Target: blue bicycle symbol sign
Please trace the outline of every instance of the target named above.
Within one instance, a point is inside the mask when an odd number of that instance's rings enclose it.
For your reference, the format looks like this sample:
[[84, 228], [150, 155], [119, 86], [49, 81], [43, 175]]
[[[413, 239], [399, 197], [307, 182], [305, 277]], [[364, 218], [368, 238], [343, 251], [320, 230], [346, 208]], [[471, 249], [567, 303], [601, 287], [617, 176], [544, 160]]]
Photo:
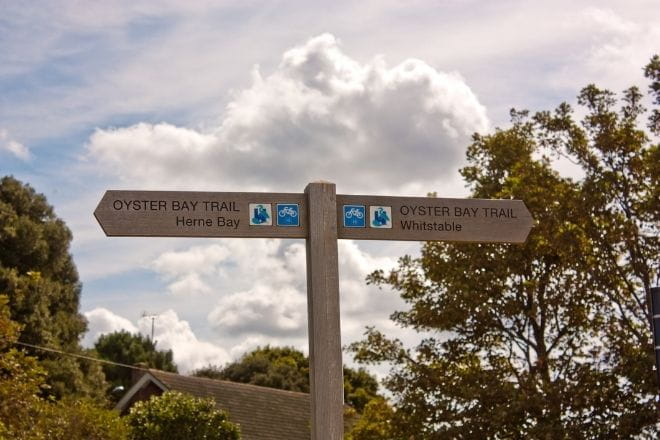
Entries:
[[[287, 217], [285, 216], [297, 217], [298, 213], [296, 208], [295, 210], [292, 206], [286, 205], [280, 209], [278, 213], [279, 217]], [[280, 206], [279, 204], [278, 207]]]
[[354, 216], [358, 219], [362, 219], [364, 216], [364, 212], [356, 207], [352, 207], [345, 213], [345, 217], [348, 219], [352, 218]]
[[344, 227], [351, 228], [364, 228], [366, 224], [365, 206], [361, 205], [343, 205], [343, 217]]
[[277, 210], [278, 214], [277, 219], [277, 226], [299, 226], [299, 204], [277, 204]]

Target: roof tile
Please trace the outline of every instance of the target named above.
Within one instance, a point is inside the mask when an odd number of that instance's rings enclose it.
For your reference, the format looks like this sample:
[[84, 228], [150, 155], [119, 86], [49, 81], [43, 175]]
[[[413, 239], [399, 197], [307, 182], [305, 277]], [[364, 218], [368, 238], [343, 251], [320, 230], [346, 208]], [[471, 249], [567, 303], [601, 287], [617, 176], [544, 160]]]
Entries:
[[246, 440], [308, 440], [310, 436], [310, 394], [282, 390], [246, 384], [190, 376], [186, 376], [155, 370], [149, 370], [150, 374], [160, 381], [170, 390], [183, 392], [199, 397], [210, 397], [214, 399], [218, 408], [226, 411], [231, 421], [241, 426], [241, 439]]

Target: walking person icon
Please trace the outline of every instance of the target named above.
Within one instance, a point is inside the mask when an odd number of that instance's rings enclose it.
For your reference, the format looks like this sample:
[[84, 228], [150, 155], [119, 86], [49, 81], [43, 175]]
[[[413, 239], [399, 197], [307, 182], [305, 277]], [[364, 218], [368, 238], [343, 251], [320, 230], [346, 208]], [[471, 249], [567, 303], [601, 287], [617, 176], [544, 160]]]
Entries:
[[371, 227], [378, 228], [392, 228], [391, 215], [391, 207], [387, 206], [370, 206], [371, 220]]
[[271, 208], [270, 204], [262, 204], [250, 203], [249, 206], [251, 214], [250, 225], [255, 226], [268, 226], [272, 225]]

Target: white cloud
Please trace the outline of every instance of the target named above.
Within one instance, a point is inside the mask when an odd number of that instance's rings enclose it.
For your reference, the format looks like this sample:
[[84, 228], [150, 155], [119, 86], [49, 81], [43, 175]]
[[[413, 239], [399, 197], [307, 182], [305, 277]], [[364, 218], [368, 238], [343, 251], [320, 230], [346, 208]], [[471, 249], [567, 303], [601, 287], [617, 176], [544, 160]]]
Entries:
[[151, 267], [158, 272], [167, 283], [167, 291], [180, 297], [197, 296], [199, 300], [213, 305], [208, 313], [208, 321], [217, 330], [217, 334], [234, 338], [262, 334], [278, 337], [304, 337], [306, 328], [305, 283], [305, 246], [298, 242], [286, 242], [282, 240], [223, 240], [218, 244], [194, 246], [184, 250], [167, 252], [156, 258]]
[[175, 362], [180, 372], [185, 374], [209, 364], [222, 365], [231, 360], [226, 350], [212, 343], [198, 339], [188, 322], [179, 318], [176, 312], [169, 310], [154, 316], [144, 316], [134, 325], [131, 321], [104, 308], [96, 308], [84, 314], [88, 321], [88, 332], [81, 343], [86, 347], [92, 347], [101, 335], [122, 330], [145, 335], [151, 335], [153, 321], [154, 339], [159, 350], [172, 350]]
[[463, 156], [463, 150], [473, 132], [486, 130], [488, 124], [484, 108], [460, 76], [437, 71], [422, 61], [411, 59], [389, 69], [381, 57], [362, 65], [343, 53], [338, 42], [332, 35], [324, 34], [286, 52], [275, 72], [264, 78], [255, 67], [252, 87], [236, 94], [217, 127], [204, 133], [168, 124], [139, 124], [125, 128], [97, 130], [88, 141], [88, 153], [101, 169], [119, 177], [125, 182], [145, 187], [218, 186], [248, 189], [262, 189], [274, 186], [283, 190], [301, 190], [306, 182], [320, 178], [342, 182], [342, 188], [380, 192], [403, 187], [426, 191], [434, 185], [453, 176]]
[[230, 256], [230, 251], [227, 246], [215, 245], [209, 246], [198, 246], [190, 248], [187, 252], [183, 253], [179, 252], [167, 252], [161, 255], [154, 261], [153, 266], [157, 271], [173, 276], [190, 273], [192, 270], [205, 272], [211, 270], [217, 264], [227, 260]]
[[[180, 373], [186, 374], [209, 364], [222, 365], [231, 360], [226, 350], [210, 342], [199, 340], [193, 331], [188, 321], [180, 319], [175, 311], [168, 310], [156, 316], [154, 323], [154, 339], [157, 343], [157, 348], [161, 350], [173, 350], [174, 360], [178, 367]], [[151, 317], [143, 317], [137, 323], [142, 334], [150, 334], [152, 322]]]
[[656, 52], [660, 43], [660, 29], [655, 23], [629, 19], [622, 15], [623, 11], [617, 11], [604, 7], [591, 7], [583, 9], [565, 20], [560, 31], [579, 36], [579, 44], [567, 58], [567, 62], [562, 64], [548, 76], [551, 83], [557, 85], [574, 85], [577, 77], [580, 81], [579, 86], [584, 86], [590, 82], [617, 92], [632, 85], [645, 86], [642, 69]]
[[131, 321], [116, 314], [105, 308], [96, 308], [83, 314], [88, 321], [88, 330], [82, 341], [83, 347], [92, 347], [101, 335], [124, 330], [133, 333], [137, 332], [137, 327]]
[[255, 281], [256, 286], [247, 291], [237, 292], [221, 299], [209, 314], [208, 319], [217, 328], [219, 333], [228, 334], [232, 336], [245, 335], [253, 336], [262, 334], [271, 337], [293, 337], [298, 338], [305, 337], [307, 321], [306, 316], [306, 296], [304, 292], [293, 287], [267, 285], [268, 279]]
[[159, 256], [153, 263], [151, 267], [161, 274], [169, 282], [168, 289], [170, 293], [181, 296], [196, 295], [204, 295], [212, 293], [215, 289], [205, 280], [219, 270], [217, 265], [228, 259], [230, 252], [229, 248], [217, 245], [202, 247], [198, 246], [191, 248], [186, 252], [167, 252]]
[[21, 160], [27, 161], [31, 158], [31, 154], [29, 150], [26, 146], [11, 138], [10, 137], [8, 131], [5, 129], [0, 129], [0, 151], [4, 151], [7, 152]]
[[[268, 6], [253, 2], [174, 1], [158, 2], [120, 0], [81, 6], [79, 1], [59, 2], [4, 2], [2, 11], [5, 25], [0, 31], [0, 77], [25, 80], [25, 86], [19, 83], [20, 94], [0, 117], [1, 121], [25, 142], [33, 146], [35, 140], [49, 138], [85, 127], [108, 125], [108, 121], [126, 120], [126, 115], [152, 121], [177, 118], [180, 124], [206, 124], [225, 106], [229, 91], [244, 86], [250, 66], [257, 62], [271, 72], [283, 50], [327, 29], [349, 41], [352, 56], [362, 61], [374, 56], [374, 48], [394, 63], [413, 56], [439, 68], [462, 72], [496, 121], [507, 121], [508, 108], [546, 108], [573, 96], [577, 88], [605, 77], [619, 78], [626, 85], [639, 76], [640, 63], [604, 65], [604, 70], [585, 70], [589, 46], [605, 32], [581, 23], [565, 26], [593, 5], [604, 11], [611, 10], [623, 20], [644, 28], [630, 41], [629, 49], [636, 53], [639, 47], [655, 50], [659, 40], [651, 38], [660, 16], [657, 0], [622, 1], [618, 0], [559, 0], [552, 2], [527, 2], [520, 0], [501, 2], [454, 1], [441, 4], [425, 1], [333, 2], [333, 8], [320, 7], [318, 2], [291, 2]], [[643, 54], [641, 63], [648, 61], [649, 53]], [[556, 87], [558, 76], [566, 80]]]
[[[157, 257], [150, 266], [168, 283], [170, 293], [182, 295], [197, 295], [206, 293], [223, 294], [233, 291], [250, 288], [255, 280], [267, 276], [271, 284], [288, 285], [304, 275], [304, 246], [298, 243], [283, 247], [283, 240], [245, 240], [225, 239], [215, 240], [216, 244], [189, 247], [183, 250], [166, 252]], [[182, 289], [173, 289], [173, 286], [182, 286], [187, 284], [191, 285], [191, 290], [187, 292]]]
[[346, 324], [350, 324], [350, 320], [355, 319], [360, 328], [364, 327], [366, 321], [373, 325], [388, 319], [389, 314], [402, 305], [398, 295], [386, 290], [380, 290], [376, 287], [367, 285], [365, 279], [367, 275], [380, 268], [386, 272], [396, 266], [396, 257], [375, 257], [360, 249], [355, 242], [342, 239], [339, 243], [339, 267], [341, 306], [342, 312], [345, 316]]
[[[206, 319], [215, 337], [234, 357], [258, 345], [290, 345], [307, 350], [307, 310], [305, 246], [301, 243], [281, 240], [221, 240], [220, 244], [197, 246], [161, 255], [152, 266], [167, 282], [167, 289], [180, 297], [193, 297], [200, 310], [208, 310]], [[398, 295], [388, 290], [366, 285], [365, 276], [377, 269], [387, 270], [395, 266], [396, 260], [390, 257], [376, 257], [360, 249], [354, 241], [340, 240], [339, 245], [339, 261], [342, 331], [342, 338], [346, 343], [360, 339], [365, 325], [376, 325], [393, 331], [403, 338], [403, 329], [396, 330], [389, 322], [389, 314], [404, 306]], [[179, 290], [179, 286], [192, 279], [201, 284], [186, 291]], [[205, 261], [205, 264], [194, 264], [195, 261]]]

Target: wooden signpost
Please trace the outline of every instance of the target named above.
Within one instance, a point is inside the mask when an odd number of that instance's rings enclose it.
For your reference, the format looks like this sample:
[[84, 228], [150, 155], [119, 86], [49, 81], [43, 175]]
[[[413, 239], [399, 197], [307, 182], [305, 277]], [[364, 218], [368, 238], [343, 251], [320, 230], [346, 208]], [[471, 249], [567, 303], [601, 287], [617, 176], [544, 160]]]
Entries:
[[[306, 198], [305, 194], [267, 193], [248, 193], [145, 191], [118, 191], [110, 190], [105, 193], [94, 214], [107, 236], [209, 237], [296, 238], [307, 238], [307, 219]], [[290, 215], [280, 217], [276, 211], [278, 207]], [[286, 217], [287, 223], [282, 222]], [[297, 223], [292, 220], [297, 218]]]
[[107, 236], [299, 238], [306, 238], [309, 349], [312, 408], [312, 440], [337, 440], [343, 438], [343, 377], [340, 332], [338, 256], [337, 239], [524, 243], [534, 221], [521, 200], [495, 200], [336, 195], [334, 183], [318, 182], [308, 184], [304, 194], [278, 193], [145, 191], [106, 191], [94, 214]]

